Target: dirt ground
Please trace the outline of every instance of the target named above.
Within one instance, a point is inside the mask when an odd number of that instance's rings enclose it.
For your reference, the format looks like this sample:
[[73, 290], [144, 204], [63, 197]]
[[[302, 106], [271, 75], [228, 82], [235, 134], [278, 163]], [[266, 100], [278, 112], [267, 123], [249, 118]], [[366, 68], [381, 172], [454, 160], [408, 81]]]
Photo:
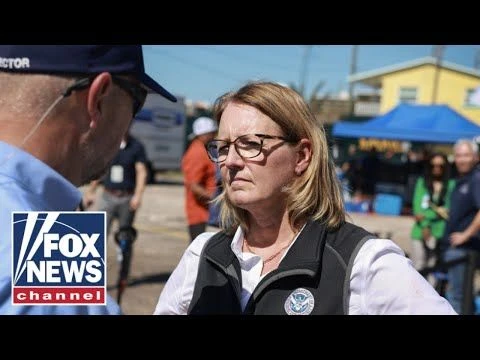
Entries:
[[[160, 181], [160, 184], [148, 185], [144, 197], [142, 206], [138, 212], [134, 225], [138, 231], [138, 236], [134, 246], [134, 251], [128, 285], [121, 299], [121, 306], [125, 315], [152, 315], [160, 293], [166, 281], [178, 262], [183, 252], [189, 244], [187, 228], [184, 213], [184, 190], [181, 181]], [[411, 217], [380, 216], [373, 214], [365, 214], [351, 213], [350, 221], [382, 236], [390, 236], [403, 249], [408, 253], [410, 251], [409, 234], [413, 221]], [[108, 270], [107, 275], [108, 293], [117, 298], [117, 286], [118, 266], [116, 258], [116, 251], [113, 239], [111, 236], [108, 242], [107, 264]], [[101, 191], [96, 192], [99, 196]]]

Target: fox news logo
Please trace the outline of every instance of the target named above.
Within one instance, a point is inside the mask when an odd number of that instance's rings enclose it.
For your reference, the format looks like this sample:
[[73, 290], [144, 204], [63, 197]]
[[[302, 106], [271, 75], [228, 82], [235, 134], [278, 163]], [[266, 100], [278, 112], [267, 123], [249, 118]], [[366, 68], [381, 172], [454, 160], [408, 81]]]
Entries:
[[105, 212], [13, 212], [12, 218], [12, 304], [33, 305], [106, 305], [106, 220]]

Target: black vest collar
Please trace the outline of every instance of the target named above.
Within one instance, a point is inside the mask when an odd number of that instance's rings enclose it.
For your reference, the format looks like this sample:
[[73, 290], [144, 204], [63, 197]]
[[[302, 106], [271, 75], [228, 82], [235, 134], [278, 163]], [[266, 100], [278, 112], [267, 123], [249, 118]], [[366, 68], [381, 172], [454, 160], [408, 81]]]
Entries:
[[317, 270], [321, 268], [320, 265], [324, 250], [327, 232], [326, 231], [325, 225], [310, 220], [306, 224], [299, 236], [279, 265], [278, 270], [307, 269], [317, 272]]

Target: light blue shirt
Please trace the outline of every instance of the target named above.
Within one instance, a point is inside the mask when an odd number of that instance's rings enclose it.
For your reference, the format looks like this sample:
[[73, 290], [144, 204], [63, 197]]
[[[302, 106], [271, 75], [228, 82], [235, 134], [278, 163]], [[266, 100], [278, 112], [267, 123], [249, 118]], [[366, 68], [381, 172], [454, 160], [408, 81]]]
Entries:
[[111, 297], [107, 295], [107, 306], [96, 305], [82, 306], [64, 305], [54, 306], [37, 305], [33, 306], [12, 305], [11, 295], [12, 291], [11, 283], [12, 249], [11, 245], [12, 211], [74, 211], [80, 202], [82, 197], [81, 191], [57, 172], [41, 161], [24, 151], [0, 141], [0, 256], [0, 315], [100, 315], [120, 315], [121, 311], [119, 306]]

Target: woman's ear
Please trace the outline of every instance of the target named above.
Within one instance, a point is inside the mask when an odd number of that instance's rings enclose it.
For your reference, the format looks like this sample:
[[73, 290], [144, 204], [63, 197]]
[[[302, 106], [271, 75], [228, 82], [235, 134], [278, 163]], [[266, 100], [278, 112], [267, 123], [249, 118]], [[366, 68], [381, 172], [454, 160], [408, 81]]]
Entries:
[[112, 78], [110, 74], [106, 72], [104, 72], [96, 76], [89, 88], [87, 100], [87, 107], [88, 113], [90, 117], [90, 128], [95, 128], [98, 124], [102, 117], [102, 110], [104, 107], [104, 101], [106, 96], [111, 89], [112, 85]]
[[301, 139], [297, 145], [297, 160], [295, 168], [295, 174], [299, 176], [306, 170], [311, 160], [312, 154], [311, 141], [307, 139]]

